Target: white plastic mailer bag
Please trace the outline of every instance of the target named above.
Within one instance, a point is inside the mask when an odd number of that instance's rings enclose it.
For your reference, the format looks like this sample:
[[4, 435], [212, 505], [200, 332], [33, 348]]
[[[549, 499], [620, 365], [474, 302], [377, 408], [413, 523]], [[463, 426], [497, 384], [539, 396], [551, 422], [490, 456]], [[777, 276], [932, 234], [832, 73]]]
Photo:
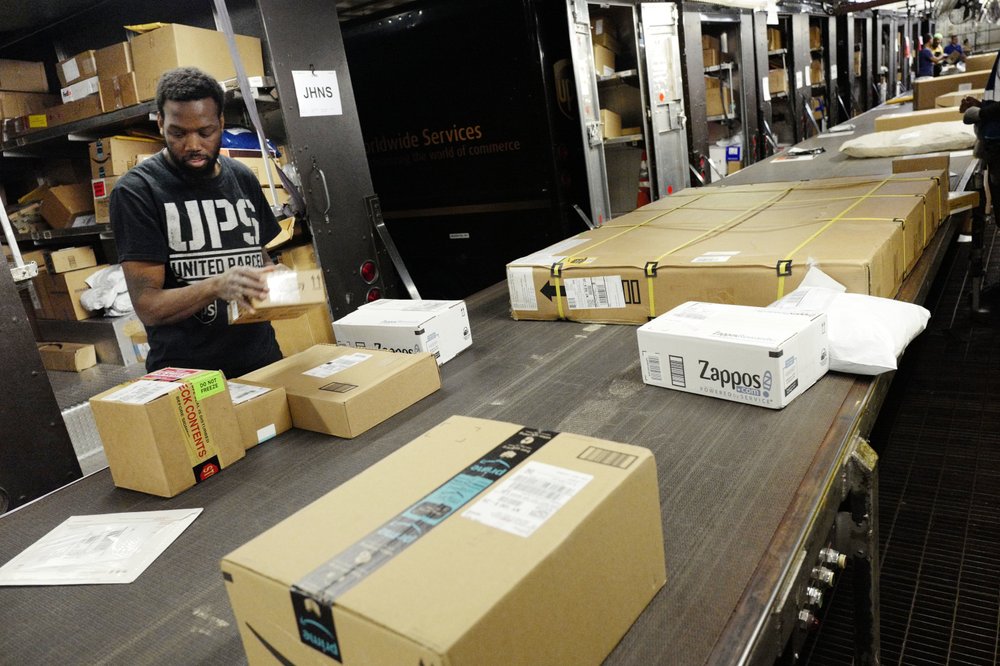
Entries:
[[846, 293], [845, 288], [816, 267], [811, 267], [799, 288], [768, 307], [785, 310], [811, 312], [826, 312], [827, 318], [830, 359], [830, 370], [865, 375], [877, 375], [897, 368], [897, 361], [911, 341], [925, 329], [930, 316], [929, 310], [911, 303], [861, 294]]
[[962, 121], [949, 121], [868, 134], [847, 140], [842, 144], [840, 151], [852, 157], [859, 158], [890, 157], [946, 151], [964, 150], [973, 147], [976, 139], [973, 125], [965, 125]]

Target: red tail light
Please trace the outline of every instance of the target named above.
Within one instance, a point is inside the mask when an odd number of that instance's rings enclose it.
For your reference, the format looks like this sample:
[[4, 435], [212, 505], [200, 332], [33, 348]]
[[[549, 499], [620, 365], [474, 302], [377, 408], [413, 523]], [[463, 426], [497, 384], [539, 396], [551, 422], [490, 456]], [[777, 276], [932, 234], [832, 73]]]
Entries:
[[373, 302], [382, 298], [381, 291], [378, 287], [374, 287], [369, 290], [366, 297], [366, 302]]
[[378, 268], [374, 261], [370, 260], [366, 260], [360, 267], [360, 275], [365, 282], [369, 284], [373, 283], [378, 277]]

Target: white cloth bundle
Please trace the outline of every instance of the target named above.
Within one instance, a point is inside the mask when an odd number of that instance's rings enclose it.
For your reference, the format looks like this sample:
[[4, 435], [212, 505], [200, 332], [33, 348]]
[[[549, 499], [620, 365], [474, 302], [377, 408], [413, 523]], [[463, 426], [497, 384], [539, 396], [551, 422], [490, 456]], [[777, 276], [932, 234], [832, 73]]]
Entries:
[[116, 264], [97, 271], [87, 278], [85, 282], [90, 288], [82, 293], [80, 299], [82, 307], [90, 311], [98, 311], [107, 309], [108, 316], [119, 316], [133, 312], [133, 307], [128, 292], [122, 268], [120, 265]]
[[919, 126], [868, 134], [845, 141], [839, 150], [855, 158], [888, 157], [946, 151], [963, 150], [974, 146], [976, 138], [973, 126], [957, 121], [930, 123]]

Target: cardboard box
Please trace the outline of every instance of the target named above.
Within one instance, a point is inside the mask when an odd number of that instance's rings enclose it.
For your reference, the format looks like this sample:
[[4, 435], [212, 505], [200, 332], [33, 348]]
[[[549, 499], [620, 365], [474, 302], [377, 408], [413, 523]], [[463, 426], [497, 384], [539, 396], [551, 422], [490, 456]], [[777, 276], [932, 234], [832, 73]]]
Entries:
[[55, 229], [64, 229], [72, 226], [77, 217], [91, 213], [94, 209], [89, 186], [85, 184], [71, 184], [51, 187], [44, 196], [40, 209], [40, 215]]
[[306, 350], [317, 344], [331, 344], [335, 342], [329, 310], [326, 304], [312, 306], [297, 318], [273, 321], [272, 326], [283, 357], [287, 357]]
[[721, 55], [720, 51], [713, 49], [702, 49], [703, 59], [703, 64], [705, 68], [721, 65]]
[[705, 76], [706, 96], [706, 115], [710, 117], [726, 115], [731, 115], [732, 98], [729, 86], [720, 84], [719, 80], [713, 77]]
[[795, 289], [812, 261], [852, 292], [891, 298], [896, 295], [906, 272], [911, 269], [941, 221], [941, 190], [948, 191], [948, 182], [941, 172], [927, 172], [684, 190], [508, 264], [507, 273], [512, 315], [516, 319], [547, 320], [563, 319], [602, 323], [642, 323], [688, 300], [765, 306]]
[[319, 268], [314, 248], [312, 244], [307, 244], [283, 249], [279, 256], [279, 262], [284, 265], [295, 270], [306, 270]]
[[[655, 461], [647, 449], [566, 433], [551, 435], [513, 424], [455, 416], [441, 424], [222, 559], [223, 577], [250, 663], [269, 663], [277, 653], [287, 663], [495, 665], [499, 664], [598, 664], [609, 654], [666, 580]], [[333, 588], [319, 580], [345, 570], [353, 572]], [[367, 564], [347, 564], [364, 551], [374, 554]], [[317, 529], [317, 525], [335, 525], [337, 529]], [[515, 502], [525, 513], [509, 508]]]
[[722, 48], [721, 38], [712, 35], [702, 34], [701, 40], [702, 46], [702, 50], [712, 50], [721, 52]]
[[602, 135], [604, 139], [613, 138], [621, 136], [621, 116], [617, 113], [608, 109], [600, 109], [600, 119], [602, 130]]
[[592, 34], [592, 44], [602, 46], [609, 50], [616, 55], [620, 54], [622, 51], [621, 45], [614, 36], [607, 32], [604, 32], [599, 34]]
[[862, 70], [862, 56], [860, 51], [855, 51], [853, 54], [853, 68], [855, 76], [861, 76]]
[[90, 166], [92, 179], [98, 179], [124, 175], [127, 170], [133, 166], [138, 156], [158, 153], [165, 145], [160, 141], [142, 137], [120, 136], [114, 136], [99, 139], [89, 144]]
[[81, 295], [90, 288], [85, 281], [96, 271], [109, 267], [105, 265], [99, 265], [58, 274], [45, 273], [38, 276], [36, 283], [44, 283], [43, 288], [47, 293], [50, 304], [52, 319], [71, 321], [77, 321], [87, 319], [99, 314], [85, 309], [80, 302]]
[[284, 388], [280, 387], [273, 388], [244, 384], [238, 380], [229, 382], [228, 386], [239, 425], [243, 445], [246, 450], [291, 429], [292, 425]]
[[87, 50], [68, 59], [59, 62], [56, 67], [57, 75], [60, 83], [60, 87], [65, 87], [78, 81], [92, 77], [97, 76], [98, 73], [94, 50]]
[[770, 69], [768, 73], [768, 81], [769, 91], [771, 95], [782, 93], [787, 93], [789, 89], [787, 71], [779, 68], [777, 69]]
[[47, 110], [59, 105], [57, 104], [52, 107], [48, 107], [45, 113], [23, 115], [13, 119], [4, 119], [4, 134], [7, 139], [24, 135], [48, 127]]
[[165, 497], [172, 497], [203, 481], [245, 456], [239, 426], [224, 376], [221, 372], [168, 368], [145, 376], [139, 380], [117, 386], [90, 399], [90, 404], [116, 486]]
[[263, 300], [254, 299], [251, 304], [256, 312], [250, 312], [234, 301], [230, 303], [227, 311], [229, 324], [240, 324], [296, 318], [308, 312], [313, 305], [327, 304], [323, 279], [321, 270], [294, 271], [281, 269], [267, 274], [268, 296]]
[[110, 223], [110, 194], [115, 185], [120, 177], [111, 177], [109, 178], [100, 178], [91, 180], [91, 185], [93, 197], [95, 221], [98, 224], [106, 224]]
[[46, 110], [46, 127], [52, 127], [99, 115], [104, 111], [100, 95], [92, 95], [67, 103], [54, 105]]
[[46, 269], [53, 274], [68, 272], [85, 268], [96, 266], [97, 264], [93, 248], [86, 246], [80, 247], [70, 247], [43, 253]]
[[100, 93], [100, 86], [98, 77], [94, 76], [86, 79], [82, 79], [61, 89], [61, 103], [67, 103], [92, 95]]
[[715, 303], [687, 302], [643, 325], [637, 331], [643, 381], [647, 384], [776, 409], [783, 408], [822, 377], [828, 370], [828, 344], [825, 313], [788, 313], [768, 309]]
[[913, 82], [913, 110], [922, 110], [934, 108], [937, 97], [943, 94], [963, 90], [985, 89], [990, 70], [983, 70], [930, 78], [918, 79]]
[[741, 161], [727, 160], [726, 165], [727, 171], [727, 175], [731, 175], [737, 172], [743, 168]]
[[[131, 42], [132, 58], [140, 102], [154, 98], [158, 80], [166, 71], [183, 66], [198, 67], [219, 81], [234, 78], [236, 74], [224, 34], [217, 31], [176, 24], [168, 25], [137, 36]], [[249, 77], [264, 75], [260, 39], [236, 34], [236, 44], [244, 69]]]
[[450, 301], [391, 299], [382, 299], [365, 305], [333, 323], [333, 329], [338, 345], [355, 348], [379, 349], [400, 353], [428, 352], [434, 355], [440, 365], [455, 357], [460, 352], [472, 345], [472, 341], [467, 309], [464, 301]]
[[104, 48], [96, 50], [94, 58], [98, 75], [103, 79], [110, 79], [134, 71], [130, 45], [128, 41], [114, 44]]
[[818, 49], [822, 48], [822, 28], [819, 26], [809, 26], [809, 41], [810, 49]]
[[85, 344], [54, 342], [42, 342], [37, 344], [38, 349], [43, 365], [47, 370], [80, 372], [97, 364], [95, 347], [91, 344]]
[[103, 104], [106, 112], [129, 107], [139, 103], [137, 84], [134, 72], [130, 72], [109, 78], [100, 77], [100, 92]]
[[958, 107], [942, 107], [908, 112], [887, 114], [876, 117], [874, 123], [874, 131], [878, 132], [894, 130], [925, 125], [929, 123], [961, 121], [964, 114], [959, 112]]
[[967, 55], [965, 62], [966, 72], [981, 71], [990, 71], [997, 57], [997, 52], [991, 52], [979, 54]]
[[22, 116], [44, 114], [47, 109], [59, 103], [59, 98], [54, 95], [35, 93], [0, 91], [0, 118], [13, 119]]
[[595, 68], [595, 72], [598, 77], [605, 77], [612, 76], [616, 71], [616, 56], [611, 50], [599, 44], [594, 44], [593, 49]]
[[592, 37], [607, 34], [617, 34], [617, 26], [613, 16], [609, 13], [599, 12], [594, 11], [590, 13], [590, 29]]
[[810, 80], [813, 85], [824, 83], [825, 79], [825, 66], [823, 60], [815, 59], [810, 62]]
[[0, 89], [8, 91], [47, 93], [49, 89], [48, 81], [45, 72], [44, 63], [15, 60], [0, 59]]
[[429, 353], [397, 354], [375, 350], [357, 351], [334, 345], [316, 345], [305, 351], [243, 376], [239, 380], [258, 385], [285, 388], [294, 427], [346, 438], [357, 436], [441, 388], [437, 363]]
[[262, 187], [266, 187], [268, 183], [266, 169], [270, 170], [273, 181], [276, 186], [280, 187], [282, 182], [277, 174], [276, 166], [270, 160], [266, 160], [259, 156], [261, 151], [234, 150], [230, 149], [220, 149], [220, 155], [224, 155], [248, 167], [253, 173]]
[[767, 28], [768, 46], [768, 50], [771, 51], [778, 50], [784, 48], [783, 41], [783, 34], [779, 28], [769, 27]]
[[947, 93], [938, 96], [935, 100], [935, 108], [948, 107], [958, 107], [963, 99], [967, 97], [972, 97], [981, 101], [985, 93], [985, 89], [977, 89], [973, 90], [966, 90]]

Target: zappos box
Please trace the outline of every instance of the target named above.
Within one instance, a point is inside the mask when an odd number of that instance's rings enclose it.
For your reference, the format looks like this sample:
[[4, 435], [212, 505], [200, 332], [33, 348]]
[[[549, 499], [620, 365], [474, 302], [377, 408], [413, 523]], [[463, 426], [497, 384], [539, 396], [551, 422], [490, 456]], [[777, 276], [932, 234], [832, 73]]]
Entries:
[[238, 421], [244, 448], [249, 449], [292, 428], [285, 390], [281, 387], [266, 387], [247, 384], [238, 380], [228, 382], [228, 387]]
[[443, 364], [471, 345], [472, 341], [468, 313], [464, 301], [381, 299], [361, 306], [358, 309], [333, 323], [334, 334], [338, 344], [346, 347], [380, 349], [402, 353], [429, 352], [435, 356], [439, 365]]
[[89, 399], [115, 486], [166, 497], [172, 497], [206, 479], [245, 456], [236, 415], [222, 372], [169, 368], [147, 374], [137, 381], [120, 385]]
[[666, 580], [662, 526], [655, 460], [648, 449], [565, 433], [543, 432], [515, 424], [454, 416], [225, 557], [220, 566], [250, 664], [447, 664], [451, 666], [505, 664], [596, 664], [604, 660]]
[[241, 377], [241, 382], [270, 387], [284, 387], [294, 427], [346, 438], [357, 436], [439, 389], [441, 385], [438, 368], [433, 356], [427, 353], [401, 354], [377, 350], [355, 350], [329, 344], [320, 344], [271, 364]]
[[821, 313], [797, 313], [790, 316], [763, 308], [688, 301], [642, 326], [637, 331], [643, 381], [648, 384], [776, 409], [784, 407], [813, 384], [827, 372], [829, 365], [826, 315]]

